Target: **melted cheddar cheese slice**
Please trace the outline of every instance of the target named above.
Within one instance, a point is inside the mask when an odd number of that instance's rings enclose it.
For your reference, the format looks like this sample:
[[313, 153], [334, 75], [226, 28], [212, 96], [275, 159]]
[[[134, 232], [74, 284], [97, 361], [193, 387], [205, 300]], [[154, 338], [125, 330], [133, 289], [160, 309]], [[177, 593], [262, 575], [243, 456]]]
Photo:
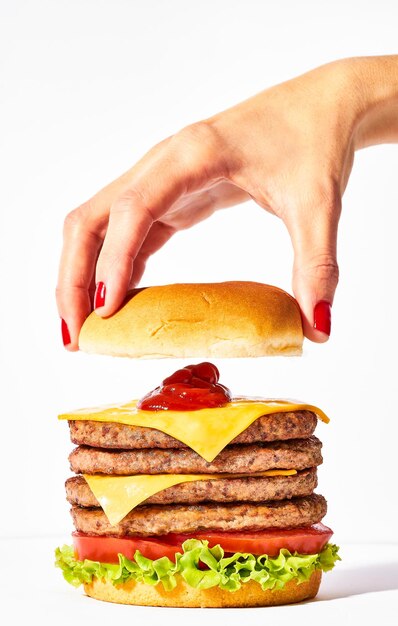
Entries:
[[92, 475], [84, 475], [85, 479], [101, 506], [111, 525], [116, 525], [133, 509], [151, 496], [163, 490], [178, 484], [189, 482], [227, 478], [257, 477], [264, 476], [287, 476], [296, 474], [297, 470], [270, 470], [259, 473], [253, 474], [197, 474], [179, 475], [173, 474], [151, 475], [114, 476]]
[[59, 420], [86, 420], [102, 422], [111, 422], [157, 429], [182, 442], [195, 451], [208, 462], [212, 461], [232, 440], [245, 430], [259, 417], [274, 413], [308, 410], [316, 414], [318, 418], [327, 423], [329, 419], [318, 407], [295, 401], [279, 400], [236, 399], [222, 407], [216, 408], [208, 408], [192, 411], [147, 411], [136, 409], [137, 401], [114, 406], [83, 409], [60, 415]]

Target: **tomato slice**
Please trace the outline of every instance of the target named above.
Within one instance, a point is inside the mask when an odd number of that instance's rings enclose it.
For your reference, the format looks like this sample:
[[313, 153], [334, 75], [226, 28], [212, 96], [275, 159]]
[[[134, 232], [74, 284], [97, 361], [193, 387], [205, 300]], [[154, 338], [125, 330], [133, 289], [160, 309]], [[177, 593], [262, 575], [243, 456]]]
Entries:
[[311, 526], [291, 529], [273, 529], [251, 532], [198, 532], [191, 534], [172, 534], [162, 537], [162, 541], [169, 541], [173, 544], [181, 544], [186, 540], [191, 538], [204, 539], [208, 540], [210, 548], [219, 543], [226, 553], [247, 552], [256, 555], [266, 554], [270, 556], [277, 556], [281, 548], [286, 548], [291, 552], [297, 552], [301, 554], [314, 554], [320, 552], [333, 535], [333, 530], [320, 523]]
[[174, 562], [176, 552], [182, 552], [182, 543], [188, 539], [196, 538], [209, 541], [210, 548], [220, 543], [226, 553], [245, 552], [257, 555], [266, 554], [270, 556], [278, 556], [280, 548], [286, 548], [291, 552], [297, 552], [301, 554], [315, 554], [321, 551], [334, 533], [331, 529], [320, 523], [312, 526], [292, 529], [274, 529], [251, 532], [199, 532], [187, 534], [171, 534], [155, 537], [121, 537], [87, 535], [80, 532], [73, 532], [73, 540], [77, 558], [81, 560], [87, 559], [107, 563], [117, 563], [119, 553], [132, 560], [137, 549], [146, 557], [154, 560], [166, 556]]
[[154, 538], [132, 537], [93, 536], [78, 532], [74, 532], [72, 536], [75, 549], [76, 556], [80, 561], [85, 559], [107, 563], [118, 563], [118, 553], [122, 554], [131, 560], [134, 558], [135, 551], [139, 550], [144, 557], [151, 559], [156, 559], [166, 556], [174, 562], [176, 552], [182, 551], [181, 544], [174, 546], [171, 540], [167, 543]]

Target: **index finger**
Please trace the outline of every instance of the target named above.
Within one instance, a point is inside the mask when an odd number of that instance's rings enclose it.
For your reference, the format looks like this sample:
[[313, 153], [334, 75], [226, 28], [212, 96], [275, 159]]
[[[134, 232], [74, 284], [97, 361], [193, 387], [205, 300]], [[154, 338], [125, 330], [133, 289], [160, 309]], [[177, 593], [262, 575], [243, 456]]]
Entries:
[[64, 224], [63, 241], [56, 292], [56, 297], [58, 309], [62, 322], [62, 334], [65, 347], [69, 350], [74, 351], [78, 349], [78, 337], [82, 324], [92, 309], [92, 302], [94, 287], [94, 273], [97, 260], [107, 228], [109, 217], [109, 209], [115, 198], [127, 184], [131, 172], [128, 171], [100, 191], [91, 199], [67, 215]]

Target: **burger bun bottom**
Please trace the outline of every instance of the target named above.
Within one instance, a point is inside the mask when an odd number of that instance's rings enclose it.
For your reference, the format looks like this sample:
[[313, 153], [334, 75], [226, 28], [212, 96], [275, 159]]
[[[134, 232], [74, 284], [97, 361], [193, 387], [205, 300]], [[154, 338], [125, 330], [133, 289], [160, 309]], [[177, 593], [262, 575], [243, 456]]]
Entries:
[[244, 583], [240, 589], [234, 592], [230, 592], [216, 587], [204, 590], [199, 590], [188, 586], [180, 576], [177, 585], [172, 591], [165, 591], [161, 584], [154, 586], [144, 583], [132, 581], [118, 586], [113, 585], [112, 582], [95, 579], [90, 583], [85, 584], [84, 588], [87, 595], [96, 599], [116, 603], [143, 606], [194, 608], [253, 607], [271, 606], [295, 603], [305, 600], [314, 598], [318, 592], [322, 574], [321, 570], [316, 570], [308, 581], [297, 584], [295, 579], [286, 584], [283, 589], [267, 590], [263, 591], [257, 582], [251, 581]]

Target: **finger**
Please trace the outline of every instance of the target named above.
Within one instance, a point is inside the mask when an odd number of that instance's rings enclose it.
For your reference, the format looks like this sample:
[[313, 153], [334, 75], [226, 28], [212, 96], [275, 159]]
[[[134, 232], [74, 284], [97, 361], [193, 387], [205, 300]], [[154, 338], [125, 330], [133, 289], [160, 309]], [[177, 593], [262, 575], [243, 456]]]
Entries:
[[179, 159], [180, 155], [166, 152], [153, 160], [133, 176], [128, 189], [113, 203], [110, 213], [108, 228], [96, 268], [96, 277], [97, 289], [95, 301], [96, 312], [103, 317], [109, 316], [120, 307], [124, 299], [133, 275], [134, 262], [151, 228], [183, 194], [194, 189], [201, 177], [202, 165], [199, 160], [195, 160], [192, 151], [188, 161]]
[[93, 292], [95, 288], [94, 276], [96, 263], [106, 230], [109, 216], [109, 208], [111, 203], [126, 183], [129, 173], [125, 173], [118, 179], [107, 186], [99, 192], [89, 201], [67, 215], [64, 225], [63, 238], [63, 247], [61, 255], [56, 293], [57, 306], [62, 322], [61, 326], [63, 342], [66, 348], [71, 351], [78, 351], [78, 338], [81, 327], [86, 318], [92, 310]]
[[285, 222], [288, 228], [294, 249], [293, 290], [302, 312], [303, 326], [305, 336], [315, 342], [324, 342], [328, 340], [331, 330], [331, 310], [338, 281], [339, 273], [337, 259], [337, 238], [338, 222], [340, 214], [340, 201], [338, 200], [326, 205], [321, 201], [312, 210], [306, 207], [291, 214]]
[[167, 144], [166, 140], [150, 150], [139, 163], [102, 189], [87, 202], [70, 213], [65, 220], [63, 249], [61, 255], [56, 294], [57, 304], [62, 323], [61, 327], [64, 344], [67, 349], [73, 351], [78, 350], [78, 337], [82, 324], [92, 309], [93, 298], [95, 289], [94, 274], [99, 252], [102, 245], [108, 224], [110, 206], [121, 193], [127, 188], [134, 171], [156, 155]]
[[90, 209], [86, 207], [82, 207], [68, 215], [65, 221], [64, 230], [64, 243], [61, 256], [56, 295], [58, 309], [62, 322], [62, 336], [65, 347], [71, 351], [78, 350], [78, 336], [82, 325], [91, 310], [93, 281], [96, 261], [102, 241], [102, 237], [88, 226]]

